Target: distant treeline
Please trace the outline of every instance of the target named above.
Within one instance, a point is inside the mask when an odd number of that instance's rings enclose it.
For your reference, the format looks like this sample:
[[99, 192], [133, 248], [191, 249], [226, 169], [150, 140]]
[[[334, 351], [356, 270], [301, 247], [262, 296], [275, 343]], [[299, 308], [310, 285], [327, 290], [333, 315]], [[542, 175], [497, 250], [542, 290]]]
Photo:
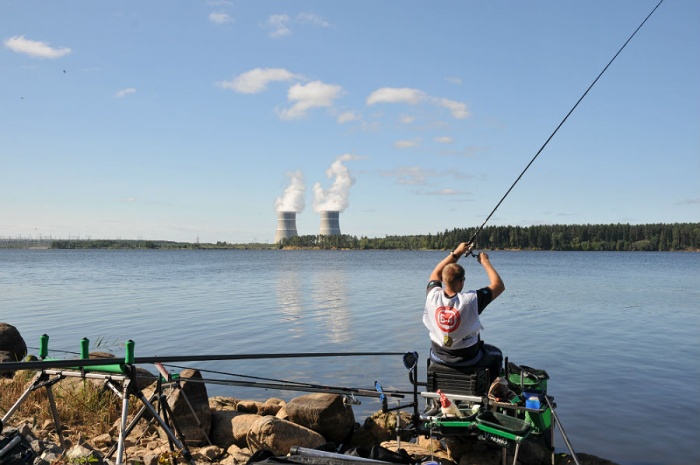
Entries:
[[[484, 228], [477, 236], [475, 242], [478, 249], [500, 249], [578, 251], [700, 251], [700, 223], [627, 225], [625, 224], [591, 225], [549, 225], [522, 227], [516, 226], [492, 226]], [[326, 236], [313, 235], [299, 236], [283, 240], [277, 244], [254, 243], [244, 244], [234, 244], [220, 241], [215, 243], [196, 243], [153, 240], [92, 239], [42, 240], [0, 238], [0, 248], [102, 249], [267, 249], [288, 248], [321, 249], [350, 249], [448, 250], [454, 248], [458, 243], [468, 241], [476, 233], [476, 228], [456, 228], [439, 233], [423, 235], [394, 235], [381, 238], [356, 237], [348, 235]]]
[[157, 240], [130, 240], [90, 239], [84, 240], [78, 239], [76, 240], [55, 240], [51, 242], [49, 248], [56, 249], [153, 249], [176, 250], [219, 249], [271, 249], [276, 248], [276, 245], [268, 244], [231, 244], [226, 242], [208, 243], [198, 243], [180, 242]]
[[[477, 248], [494, 250], [501, 249], [580, 251], [700, 251], [700, 223], [677, 223], [675, 224], [651, 224], [641, 225], [619, 224], [597, 225], [550, 225], [523, 227], [515, 226], [493, 226], [484, 228], [476, 237], [475, 242]], [[478, 228], [457, 228], [434, 234], [401, 236], [388, 236], [381, 238], [356, 237], [347, 235], [333, 236], [299, 236], [282, 240], [279, 247], [371, 249], [407, 249], [411, 250], [430, 249], [453, 249], [458, 243], [470, 240]]]

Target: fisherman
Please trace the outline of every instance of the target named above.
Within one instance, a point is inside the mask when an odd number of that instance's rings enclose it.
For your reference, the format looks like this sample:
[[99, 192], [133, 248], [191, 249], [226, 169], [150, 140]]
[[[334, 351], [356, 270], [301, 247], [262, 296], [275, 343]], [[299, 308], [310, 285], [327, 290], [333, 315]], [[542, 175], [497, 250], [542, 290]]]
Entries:
[[491, 284], [478, 290], [464, 291], [465, 271], [457, 262], [461, 256], [471, 251], [473, 247], [470, 243], [463, 242], [436, 266], [431, 275], [427, 288], [427, 295], [423, 318], [423, 322], [430, 332], [431, 346], [430, 357], [432, 362], [458, 369], [466, 367], [485, 367], [489, 369], [489, 383], [499, 376], [502, 365], [502, 352], [496, 347], [482, 342], [479, 334], [483, 328], [479, 316], [484, 309], [505, 290], [503, 281], [490, 262], [488, 254], [481, 252], [475, 258], [482, 265]]

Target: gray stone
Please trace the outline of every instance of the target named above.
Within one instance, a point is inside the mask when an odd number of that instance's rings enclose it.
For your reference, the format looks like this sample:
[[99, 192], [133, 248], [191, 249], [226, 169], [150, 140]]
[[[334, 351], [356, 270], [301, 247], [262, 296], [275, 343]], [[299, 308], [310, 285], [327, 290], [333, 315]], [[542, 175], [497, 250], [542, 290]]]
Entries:
[[355, 426], [355, 419], [351, 405], [345, 403], [343, 396], [337, 394], [313, 393], [292, 399], [285, 407], [289, 421], [306, 427], [322, 435], [328, 440], [339, 444], [346, 438]]
[[[205, 383], [199, 382], [203, 378], [198, 370], [186, 369], [180, 373], [180, 389], [174, 389], [172, 393], [168, 398], [168, 403], [173, 412], [175, 420], [181, 431], [187, 445], [200, 446], [208, 444], [207, 439], [211, 429], [211, 411]], [[193, 416], [192, 409], [197, 417]]]
[[251, 451], [255, 452], [259, 450], [264, 449], [271, 451], [275, 455], [288, 455], [292, 446], [296, 446], [310, 448], [316, 448], [327, 442], [326, 439], [320, 434], [306, 427], [284, 420], [271, 416], [264, 416], [254, 423], [247, 435], [247, 444]]

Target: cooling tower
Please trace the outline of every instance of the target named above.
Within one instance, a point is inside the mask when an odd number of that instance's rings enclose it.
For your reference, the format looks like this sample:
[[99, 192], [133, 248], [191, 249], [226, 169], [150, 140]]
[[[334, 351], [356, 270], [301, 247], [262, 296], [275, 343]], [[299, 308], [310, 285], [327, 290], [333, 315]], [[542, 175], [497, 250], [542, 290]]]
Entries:
[[278, 212], [278, 224], [275, 238], [275, 242], [279, 242], [283, 239], [288, 239], [297, 236], [296, 219], [296, 212], [288, 211]]
[[321, 211], [320, 214], [321, 214], [320, 235], [341, 235], [339, 224], [339, 211]]

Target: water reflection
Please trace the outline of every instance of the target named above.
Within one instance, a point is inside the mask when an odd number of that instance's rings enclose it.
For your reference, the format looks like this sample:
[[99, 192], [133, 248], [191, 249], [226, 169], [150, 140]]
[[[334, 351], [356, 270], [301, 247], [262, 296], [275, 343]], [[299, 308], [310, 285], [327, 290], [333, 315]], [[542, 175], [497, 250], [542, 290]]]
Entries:
[[300, 324], [303, 311], [303, 298], [301, 280], [297, 269], [286, 269], [281, 270], [275, 283], [279, 310], [282, 315], [282, 319], [285, 323], [290, 325], [288, 331], [292, 333], [292, 337], [298, 337], [303, 335], [303, 329]]
[[[320, 333], [327, 340], [323, 342], [338, 343], [348, 342], [351, 338], [350, 331], [350, 311], [347, 298], [348, 294], [346, 270], [338, 268], [321, 270], [314, 275], [314, 288], [311, 294], [314, 320], [319, 322], [321, 327], [326, 330]], [[318, 328], [313, 332], [319, 334]]]

